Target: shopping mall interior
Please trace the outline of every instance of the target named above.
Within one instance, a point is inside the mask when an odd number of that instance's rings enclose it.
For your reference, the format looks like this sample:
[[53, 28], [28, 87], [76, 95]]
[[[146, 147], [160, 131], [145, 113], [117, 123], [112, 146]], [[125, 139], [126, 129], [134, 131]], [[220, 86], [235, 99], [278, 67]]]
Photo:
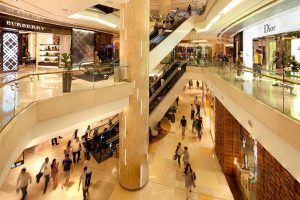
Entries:
[[179, 200], [183, 199], [206, 200], [300, 200], [300, 134], [300, 89], [300, 0], [87, 0], [0, 0], [0, 194], [0, 200], [39, 200], [62, 199], [117, 200], [121, 199], [140, 200]]

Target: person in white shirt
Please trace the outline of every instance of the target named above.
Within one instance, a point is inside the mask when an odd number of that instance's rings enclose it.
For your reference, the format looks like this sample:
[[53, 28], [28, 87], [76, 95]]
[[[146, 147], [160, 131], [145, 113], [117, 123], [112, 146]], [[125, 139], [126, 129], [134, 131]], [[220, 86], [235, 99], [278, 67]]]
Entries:
[[20, 175], [18, 176], [17, 183], [16, 188], [17, 186], [17, 190], [18, 192], [20, 188], [22, 192], [22, 195], [21, 200], [25, 200], [25, 199], [27, 195], [27, 191], [28, 183], [32, 184], [32, 179], [31, 175], [27, 172], [26, 173], [26, 168], [23, 168], [21, 171]]
[[87, 168], [86, 173], [86, 184], [88, 188], [90, 185], [92, 173], [90, 165], [90, 157], [88, 157], [86, 161], [85, 159], [83, 166]]
[[87, 181], [86, 183], [87, 177], [87, 167], [84, 167], [84, 169], [80, 177], [79, 183], [78, 190], [79, 191], [81, 183], [82, 181], [82, 183], [83, 199], [85, 200], [87, 198], [88, 190]]
[[41, 167], [40, 172], [43, 172], [43, 176], [45, 177], [45, 184], [43, 194], [45, 194], [50, 180], [51, 166], [49, 162], [49, 158], [47, 158], [49, 157], [45, 158], [45, 162], [43, 163]]
[[[74, 164], [78, 163], [80, 159], [81, 147], [81, 143], [78, 136], [77, 138], [76, 136], [76, 139], [74, 143], [73, 144], [73, 162]], [[76, 158], [76, 154], [77, 156], [77, 161]]]

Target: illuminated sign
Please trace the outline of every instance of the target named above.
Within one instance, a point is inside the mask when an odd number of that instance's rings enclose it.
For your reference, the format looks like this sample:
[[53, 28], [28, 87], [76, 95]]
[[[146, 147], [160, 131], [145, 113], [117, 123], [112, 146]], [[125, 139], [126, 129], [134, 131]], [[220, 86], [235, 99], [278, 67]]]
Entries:
[[36, 25], [25, 23], [18, 22], [7, 20], [6, 22], [6, 26], [22, 29], [26, 29], [38, 31], [44, 31], [47, 29], [44, 26]]
[[11, 169], [18, 167], [24, 164], [24, 160], [22, 160], [15, 162], [11, 167]]

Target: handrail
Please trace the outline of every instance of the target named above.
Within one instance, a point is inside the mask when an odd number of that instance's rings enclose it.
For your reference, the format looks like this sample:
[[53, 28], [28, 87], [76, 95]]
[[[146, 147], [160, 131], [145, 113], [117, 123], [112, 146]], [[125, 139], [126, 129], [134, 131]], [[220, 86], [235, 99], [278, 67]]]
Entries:
[[[261, 73], [258, 75], [273, 79], [278, 81], [282, 81], [287, 82], [291, 84], [293, 84], [300, 85], [300, 81], [298, 81], [292, 80], [288, 78], [285, 76], [284, 76], [285, 78], [284, 79], [280, 78], [278, 77], [280, 76], [266, 74], [262, 73]], [[231, 69], [234, 69], [239, 71], [251, 73], [254, 74], [252, 73], [256, 73], [258, 72], [254, 72], [252, 68], [246, 67], [239, 68], [235, 66], [227, 66]], [[284, 70], [283, 73], [285, 72]], [[263, 69], [262, 70], [263, 72]]]
[[[188, 19], [187, 17], [183, 17], [177, 21], [166, 30], [162, 33], [157, 36], [150, 41], [150, 52], [153, 49], [159, 44], [168, 36], [175, 30], [183, 23]], [[169, 31], [171, 30], [171, 32], [167, 32]]]
[[167, 85], [170, 81], [175, 75], [178, 71], [178, 69], [174, 71], [168, 78], [160, 88], [150, 97], [149, 101], [150, 103], [152, 102], [154, 98], [156, 98], [159, 93], [161, 92], [165, 85]]
[[179, 70], [178, 68], [181, 67], [187, 63], [181, 63], [176, 69], [168, 78], [168, 79], [165, 80], [163, 85], [161, 85], [159, 89], [150, 97], [149, 101], [150, 105], [151, 103], [164, 88], [164, 86], [168, 84], [177, 73]]
[[[96, 127], [90, 130], [90, 132], [94, 130], [101, 128], [99, 127], [103, 127], [107, 125], [108, 125], [109, 122], [108, 122], [104, 124]], [[120, 121], [118, 120], [113, 126], [113, 127], [112, 127], [108, 130], [106, 131], [111, 131], [118, 122]], [[118, 118], [118, 114], [116, 115], [111, 119], [113, 121], [117, 116]]]
[[[174, 61], [174, 62], [167, 64], [161, 69], [160, 68], [159, 72], [155, 73], [157, 74], [155, 75], [160, 74], [155, 82], [152, 83], [150, 87], [151, 88], [159, 81], [160, 81], [161, 78], [171, 67], [172, 66], [177, 63], [177, 60]], [[164, 73], [161, 73], [162, 72]]]
[[[27, 74], [16, 79], [11, 80], [4, 83], [2, 83], [0, 84], [0, 88], [4, 87], [4, 86], [14, 82], [19, 81], [26, 78], [33, 76], [47, 75], [50, 74], [57, 74], [65, 72], [64, 70], [60, 70], [62, 71], [47, 72], [33, 73]], [[83, 72], [86, 70], [73, 70], [70, 72]]]

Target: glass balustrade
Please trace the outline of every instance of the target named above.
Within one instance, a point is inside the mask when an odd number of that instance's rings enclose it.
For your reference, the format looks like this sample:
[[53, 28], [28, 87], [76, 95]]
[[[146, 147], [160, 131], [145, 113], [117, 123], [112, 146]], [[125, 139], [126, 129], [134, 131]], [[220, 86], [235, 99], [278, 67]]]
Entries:
[[62, 70], [58, 71], [39, 73], [33, 73], [35, 72], [19, 75], [18, 73], [14, 73], [2, 76], [2, 82], [0, 88], [0, 105], [2, 108], [0, 112], [0, 121], [1, 119], [0, 128], [1, 130], [21, 111], [29, 106], [34, 102], [65, 95], [71, 92], [76, 92], [96, 89], [98, 88], [116, 85], [128, 80], [128, 67], [124, 66], [102, 66], [98, 68], [92, 67], [82, 67], [67, 73]]

